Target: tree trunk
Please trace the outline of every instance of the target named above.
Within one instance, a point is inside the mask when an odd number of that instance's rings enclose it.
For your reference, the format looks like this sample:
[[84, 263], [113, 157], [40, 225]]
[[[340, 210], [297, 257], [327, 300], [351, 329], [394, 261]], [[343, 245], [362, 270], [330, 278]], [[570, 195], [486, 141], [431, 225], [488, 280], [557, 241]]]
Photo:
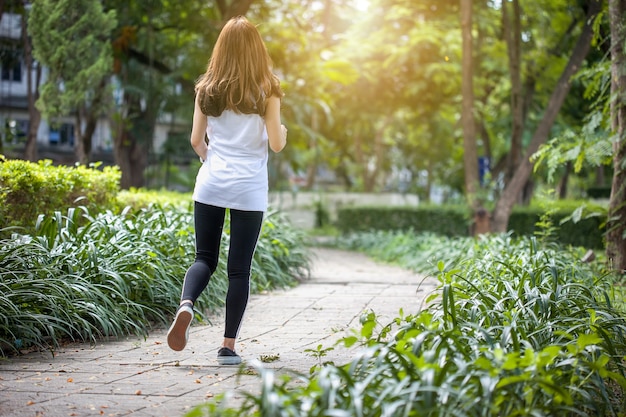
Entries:
[[541, 144], [545, 143], [549, 136], [551, 128], [571, 87], [571, 78], [580, 68], [590, 48], [593, 32], [594, 21], [601, 9], [601, 0], [590, 0], [588, 4], [587, 16], [580, 36], [575, 46], [568, 62], [550, 98], [542, 119], [533, 135], [524, 157], [510, 182], [506, 185], [502, 195], [498, 200], [493, 214], [492, 231], [501, 233], [506, 232], [510, 215], [517, 199], [530, 176], [532, 169], [530, 158], [538, 149]]
[[[317, 137], [314, 133], [310, 138], [309, 145], [310, 149], [313, 151], [313, 157], [309, 164], [307, 169], [306, 188], [311, 190], [315, 184], [318, 164], [319, 162], [319, 153], [317, 141]], [[311, 129], [313, 132], [317, 132], [319, 128], [319, 122], [318, 115], [316, 109], [313, 108], [311, 118]]]
[[598, 165], [596, 168], [595, 185], [599, 187], [603, 187], [606, 185], [605, 176], [605, 169], [604, 165]]
[[478, 186], [478, 164], [476, 144], [476, 130], [474, 114], [473, 68], [472, 9], [472, 0], [461, 0], [460, 13], [462, 36], [462, 109], [461, 117], [463, 130], [464, 162], [465, 188], [467, 201], [472, 208], [475, 208], [477, 204], [475, 197]]
[[503, 1], [502, 6], [502, 20], [508, 52], [509, 66], [511, 85], [511, 107], [512, 119], [511, 144], [505, 174], [505, 184], [508, 183], [513, 176], [521, 160], [522, 150], [522, 140], [524, 117], [524, 108], [521, 75], [521, 25], [520, 18], [521, 12], [519, 4], [519, 0], [512, 0], [513, 12], [510, 20], [508, 1]]
[[626, 0], [609, 0], [609, 8], [611, 47], [611, 114], [612, 129], [617, 138], [613, 145], [614, 154], [613, 159], [614, 174], [612, 183], [607, 230], [607, 257], [612, 268], [620, 273], [626, 273], [626, 132], [626, 52], [624, 48], [625, 33], [624, 22], [626, 15]]
[[89, 163], [88, 156], [85, 149], [85, 142], [84, 138], [83, 125], [84, 111], [82, 108], [77, 110], [76, 118], [75, 139], [76, 140], [75, 147], [75, 153], [76, 161], [82, 165], [86, 165]]
[[114, 151], [115, 163], [119, 167], [122, 174], [120, 184], [120, 189], [128, 189], [132, 187], [139, 188], [144, 185], [144, 169], [146, 165], [146, 152], [144, 148], [137, 143], [137, 140], [132, 138], [130, 132], [122, 126], [116, 127], [117, 133], [115, 137]]
[[573, 163], [569, 160], [565, 166], [565, 171], [558, 184], [556, 192], [559, 199], [563, 200], [567, 198], [568, 187], [568, 183], [572, 168]]
[[33, 162], [38, 160], [37, 135], [41, 120], [41, 114], [35, 104], [39, 94], [39, 87], [41, 79], [41, 66], [37, 64], [35, 81], [33, 84], [33, 63], [32, 46], [31, 41], [28, 35], [26, 13], [22, 14], [21, 34], [24, 50], [24, 59], [26, 72], [27, 86], [27, 96], [29, 116], [29, 125], [24, 153], [24, 159]]

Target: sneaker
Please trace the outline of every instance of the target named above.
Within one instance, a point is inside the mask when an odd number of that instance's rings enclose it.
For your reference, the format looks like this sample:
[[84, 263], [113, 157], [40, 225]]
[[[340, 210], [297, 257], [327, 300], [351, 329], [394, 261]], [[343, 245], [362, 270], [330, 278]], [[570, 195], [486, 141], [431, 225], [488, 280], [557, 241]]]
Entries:
[[241, 363], [241, 357], [236, 353], [232, 350], [227, 347], [223, 347], [218, 350], [217, 360], [219, 365], [237, 365]]
[[187, 344], [189, 328], [194, 316], [192, 305], [189, 303], [185, 303], [178, 308], [174, 321], [169, 330], [167, 336], [167, 343], [172, 350], [178, 351], [182, 351]]

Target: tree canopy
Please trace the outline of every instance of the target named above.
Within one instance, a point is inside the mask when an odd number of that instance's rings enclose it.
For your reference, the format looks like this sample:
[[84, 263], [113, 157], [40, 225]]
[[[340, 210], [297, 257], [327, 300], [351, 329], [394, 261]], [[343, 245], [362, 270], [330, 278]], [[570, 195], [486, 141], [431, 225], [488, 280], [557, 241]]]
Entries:
[[[35, 1], [30, 19], [36, 57], [51, 67], [52, 82], [42, 88], [42, 109], [49, 113], [90, 102], [97, 96], [98, 79], [108, 73], [118, 94], [109, 116], [113, 122], [116, 163], [123, 169], [122, 186], [145, 186], [145, 170], [159, 161], [159, 150], [152, 147], [156, 121], [169, 120], [174, 134], [166, 152], [178, 147], [187, 151], [195, 80], [204, 71], [214, 43], [225, 20], [242, 13], [259, 26], [284, 88], [283, 117], [290, 130], [289, 145], [276, 164], [276, 187], [289, 175], [305, 176], [307, 187], [320, 187], [319, 170], [330, 171], [345, 189], [359, 191], [393, 190], [416, 193], [427, 200], [436, 186], [449, 198], [462, 201], [466, 192], [477, 195], [482, 204], [493, 207], [494, 229], [504, 231], [512, 205], [530, 200], [536, 188], [560, 186], [560, 194], [584, 198], [589, 187], [609, 189], [615, 166], [615, 124], [609, 123], [611, 34], [623, 32], [610, 27], [608, 4], [602, 0], [350, 0], [299, 0], [287, 1], [222, 0], [209, 4], [197, 0], [95, 1], [81, 0]], [[75, 10], [92, 13], [99, 24], [80, 26], [86, 19]], [[474, 190], [476, 162], [463, 157], [482, 160], [478, 188]], [[612, 21], [623, 19], [623, 5], [617, 0]]]

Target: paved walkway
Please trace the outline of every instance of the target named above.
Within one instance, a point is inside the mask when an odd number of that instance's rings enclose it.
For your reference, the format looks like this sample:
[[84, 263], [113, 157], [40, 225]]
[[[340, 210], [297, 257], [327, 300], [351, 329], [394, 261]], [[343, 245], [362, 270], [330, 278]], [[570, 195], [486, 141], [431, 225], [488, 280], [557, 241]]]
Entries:
[[[238, 375], [239, 367], [221, 367], [217, 365], [216, 354], [222, 335], [222, 320], [217, 318], [213, 326], [196, 324], [191, 328], [189, 345], [181, 352], [170, 351], [165, 342], [166, 330], [155, 331], [146, 340], [132, 337], [125, 340], [102, 342], [95, 345], [79, 344], [65, 346], [54, 353], [39, 352], [0, 361], [0, 416], [11, 417], [102, 416], [180, 417], [195, 406], [222, 392], [230, 392], [235, 402], [242, 397], [240, 391], [257, 392], [259, 384], [258, 376]], [[315, 349], [321, 344], [325, 349], [354, 329], [359, 329], [359, 316], [367, 309], [373, 309], [385, 325], [396, 316], [401, 307], [407, 313], [418, 311], [424, 296], [435, 288], [436, 282], [399, 268], [378, 264], [361, 254], [315, 247], [311, 279], [292, 289], [251, 297], [237, 347], [238, 352], [247, 363], [263, 358], [278, 357], [275, 361], [262, 364], [279, 372], [294, 370], [307, 373], [318, 361], [307, 349]], [[338, 345], [322, 360], [343, 364], [350, 360], [350, 352]]]

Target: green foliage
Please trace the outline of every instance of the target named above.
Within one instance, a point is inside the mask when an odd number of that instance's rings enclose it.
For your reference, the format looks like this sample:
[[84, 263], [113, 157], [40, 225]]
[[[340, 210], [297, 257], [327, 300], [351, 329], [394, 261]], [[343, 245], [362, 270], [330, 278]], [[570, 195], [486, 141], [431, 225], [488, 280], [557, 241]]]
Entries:
[[566, 130], [559, 136], [552, 139], [546, 144], [541, 146], [539, 150], [532, 158], [535, 163], [534, 167], [535, 171], [544, 163], [548, 168], [547, 177], [549, 182], [553, 182], [556, 169], [568, 163], [572, 163], [575, 173], [580, 173], [585, 166], [595, 167], [603, 165], [609, 165], [612, 161], [613, 150], [612, 145], [612, 139], [609, 134], [609, 129], [604, 115], [600, 112], [595, 112], [586, 118], [586, 122], [579, 131]]
[[[192, 211], [154, 206], [137, 210], [126, 209], [120, 214], [108, 212], [93, 215], [84, 207], [68, 209], [66, 216], [58, 212], [40, 217], [33, 234], [14, 234], [0, 243], [0, 353], [4, 354], [31, 346], [47, 347], [52, 349], [65, 340], [95, 341], [101, 337], [122, 336], [131, 333], [146, 335], [153, 325], [167, 324], [178, 305], [183, 276], [195, 257]], [[251, 292], [293, 285], [295, 279], [308, 273], [309, 259], [300, 234], [292, 229], [279, 214], [269, 214], [257, 247], [252, 269]], [[206, 315], [223, 306], [227, 285], [226, 267], [229, 222], [225, 226], [218, 269], [211, 279], [209, 290], [204, 292], [196, 303], [198, 319], [206, 319]]]
[[88, 108], [95, 116], [106, 108], [102, 86], [113, 71], [113, 58], [110, 37], [116, 22], [114, 11], [103, 12], [102, 2], [87, 0], [39, 0], [33, 3], [29, 17], [28, 28], [32, 39], [34, 57], [49, 69], [46, 81], [41, 87], [41, 95], [37, 104], [43, 114], [49, 117], [65, 116], [79, 108]]
[[121, 190], [117, 195], [117, 199], [119, 203], [120, 207], [129, 207], [135, 210], [146, 208], [152, 205], [165, 206], [182, 209], [190, 209], [191, 205], [193, 204], [190, 193], [183, 193], [165, 190], [153, 190], [132, 188], [128, 190]]
[[428, 231], [447, 236], [467, 235], [469, 226], [469, 214], [466, 207], [460, 206], [439, 206], [421, 205], [417, 207], [343, 207], [338, 210], [337, 226], [344, 233], [374, 230], [406, 230], [411, 229], [417, 232]]
[[63, 212], [72, 207], [83, 206], [93, 213], [117, 209], [117, 201], [115, 197], [119, 189], [120, 171], [114, 167], [104, 167], [100, 169], [99, 164], [94, 164], [88, 167], [78, 165], [73, 167], [53, 166], [50, 160], [42, 160], [36, 163], [20, 160], [4, 160], [0, 164], [0, 222], [3, 228], [14, 226], [24, 227], [27, 233], [34, 227], [40, 214], [50, 215], [55, 211]]
[[604, 235], [606, 227], [606, 209], [596, 210], [582, 206], [571, 211], [554, 210], [548, 218], [544, 211], [536, 208], [520, 207], [514, 210], [509, 220], [509, 230], [520, 236], [530, 236], [540, 230], [538, 224], [542, 219], [545, 223], [549, 218], [555, 229], [551, 233], [559, 243], [595, 249], [604, 249]]
[[[461, 206], [437, 206], [421, 205], [417, 207], [343, 207], [338, 210], [337, 227], [344, 234], [374, 230], [412, 230], [416, 233], [428, 232], [446, 236], [468, 236], [470, 222], [468, 208]], [[551, 232], [558, 242], [595, 249], [604, 247], [604, 235], [606, 219], [606, 208], [592, 204], [575, 202], [577, 203], [555, 203], [554, 207], [548, 215], [544, 208], [536, 206], [514, 208], [509, 220], [509, 231], [521, 236], [532, 236], [540, 230], [539, 220], [551, 221], [554, 228]]]
[[[626, 353], [626, 317], [613, 304], [613, 281], [559, 248], [541, 248], [534, 239], [512, 239], [507, 236], [479, 240], [467, 239], [462, 243], [470, 248], [451, 262], [437, 261], [438, 292], [428, 298], [428, 307], [420, 311], [417, 306], [404, 306], [418, 313], [400, 316], [381, 328], [373, 311], [363, 317], [361, 330], [342, 340], [346, 346], [361, 346], [353, 360], [342, 366], [326, 365], [310, 377], [286, 375], [278, 379], [273, 371], [259, 367], [261, 393], [247, 395], [239, 413], [254, 416], [421, 416], [453, 417], [478, 416], [622, 416], [625, 410], [623, 395], [626, 385], [624, 357]], [[213, 404], [197, 407], [189, 416], [205, 415], [211, 409], [211, 416], [229, 416], [234, 410]], [[441, 237], [437, 246], [440, 252], [455, 242]], [[428, 244], [437, 243], [427, 236]]]

